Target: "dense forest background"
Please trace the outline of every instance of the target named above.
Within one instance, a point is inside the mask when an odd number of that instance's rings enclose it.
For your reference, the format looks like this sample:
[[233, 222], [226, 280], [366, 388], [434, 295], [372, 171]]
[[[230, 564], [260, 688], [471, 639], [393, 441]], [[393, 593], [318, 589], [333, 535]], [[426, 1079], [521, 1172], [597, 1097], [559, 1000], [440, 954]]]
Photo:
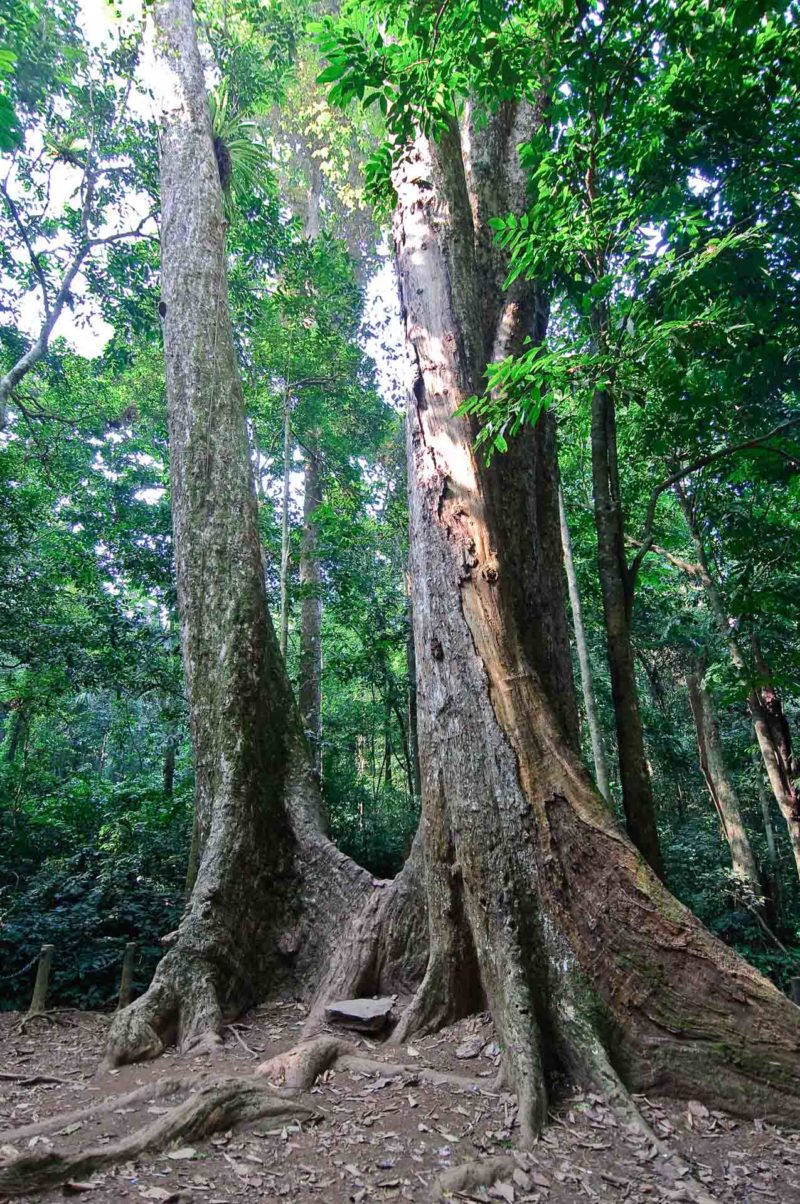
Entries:
[[[693, 21], [693, 79], [635, 58], [645, 8], [590, 23], [566, 64], [560, 137], [540, 161], [525, 222], [497, 229], [519, 272], [533, 270], [553, 281], [549, 343], [495, 369], [491, 392], [474, 402], [486, 455], [503, 455], [517, 427], [551, 405], [557, 416], [563, 499], [586, 638], [575, 638], [575, 678], [591, 668], [598, 728], [583, 692], [584, 753], [623, 816], [593, 495], [596, 384], [615, 394], [618, 488], [625, 514], [630, 636], [649, 778], [668, 887], [714, 931], [783, 987], [800, 972], [797, 811], [792, 748], [800, 703], [797, 546], [800, 455], [798, 362], [796, 21], [770, 6], [739, 2], [699, 19], [692, 5], [675, 5], [676, 23]], [[184, 905], [192, 836], [193, 786], [174, 585], [159, 293], [157, 151], [140, 23], [63, 0], [0, 3], [0, 372], [8, 374], [38, 347], [29, 371], [0, 385], [0, 1002], [7, 1009], [26, 1004], [40, 944], [56, 944], [52, 997], [91, 1009], [113, 1001], [125, 941], [138, 942], [137, 989], [144, 989]], [[335, 842], [379, 878], [395, 875], [408, 853], [419, 816], [413, 657], [408, 596], [405, 449], [395, 290], [387, 254], [386, 143], [404, 114], [402, 81], [391, 105], [369, 74], [375, 52], [368, 17], [350, 16], [350, 58], [329, 17], [299, 0], [266, 5], [209, 1], [198, 8], [214, 91], [212, 116], [226, 193], [232, 315], [245, 388], [270, 604], [300, 700]], [[754, 690], [785, 745], [790, 810], [780, 808], [752, 727]], [[684, 121], [689, 90], [714, 92], [706, 124]], [[742, 874], [742, 835], [757, 865], [755, 877]], [[666, 22], [663, 62], [669, 64], [668, 39], [688, 36]], [[459, 34], [442, 21], [442, 56]]]

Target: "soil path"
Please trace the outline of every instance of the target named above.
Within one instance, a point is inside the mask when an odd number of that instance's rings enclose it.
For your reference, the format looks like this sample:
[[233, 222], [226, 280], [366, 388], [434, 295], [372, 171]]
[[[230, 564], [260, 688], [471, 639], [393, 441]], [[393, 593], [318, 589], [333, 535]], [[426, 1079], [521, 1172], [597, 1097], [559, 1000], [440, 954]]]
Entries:
[[[432, 1197], [432, 1182], [447, 1168], [490, 1155], [508, 1154], [515, 1141], [515, 1098], [492, 1087], [500, 1054], [486, 1017], [480, 1015], [398, 1050], [383, 1048], [377, 1040], [347, 1034], [369, 1057], [463, 1073], [477, 1080], [470, 1087], [435, 1086], [408, 1073], [399, 1078], [348, 1071], [327, 1072], [312, 1091], [325, 1117], [312, 1125], [271, 1128], [264, 1122], [95, 1174], [89, 1181], [38, 1194], [37, 1201], [61, 1201], [65, 1194], [81, 1195], [90, 1204], [150, 1200], [170, 1204], [225, 1204], [236, 1201], [266, 1202], [287, 1199], [302, 1204], [358, 1204], [401, 1199], [426, 1204]], [[90, 1013], [63, 1013], [59, 1025], [37, 1021], [21, 1035], [16, 1014], [0, 1013], [0, 1129], [6, 1130], [80, 1108], [111, 1094], [122, 1095], [161, 1077], [194, 1073], [201, 1076], [251, 1074], [259, 1063], [297, 1043], [305, 1010], [292, 1000], [264, 1005], [225, 1033], [224, 1047], [196, 1058], [171, 1051], [156, 1062], [97, 1074], [109, 1017]], [[627, 1131], [598, 1099], [567, 1090], [554, 1107], [551, 1125], [530, 1153], [518, 1156], [512, 1173], [457, 1200], [505, 1200], [510, 1204], [571, 1204], [583, 1200], [652, 1204], [688, 1198], [680, 1180], [666, 1177], [659, 1157], [640, 1134]], [[707, 1111], [700, 1103], [639, 1101], [654, 1130], [692, 1163], [697, 1176], [721, 1204], [800, 1204], [800, 1134]], [[169, 1098], [132, 1109], [122, 1108], [51, 1135], [27, 1139], [17, 1148], [66, 1149], [109, 1141], [150, 1121], [169, 1106]], [[2, 1146], [0, 1160], [16, 1155], [14, 1147]]]

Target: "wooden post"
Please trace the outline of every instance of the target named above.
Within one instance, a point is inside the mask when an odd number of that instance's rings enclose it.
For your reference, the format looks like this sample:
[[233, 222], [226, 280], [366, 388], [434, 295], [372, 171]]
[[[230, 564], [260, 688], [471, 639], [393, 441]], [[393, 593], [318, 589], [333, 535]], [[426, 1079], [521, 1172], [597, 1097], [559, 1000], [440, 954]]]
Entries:
[[137, 946], [135, 942], [128, 942], [125, 947], [125, 951], [123, 959], [118, 1004], [119, 1010], [131, 1004], [133, 992], [133, 972]]
[[792, 1000], [796, 1005], [800, 1006], [800, 977], [792, 977], [790, 980], [790, 993]]
[[44, 1014], [49, 982], [49, 976], [54, 954], [54, 945], [46, 944], [41, 947], [33, 995], [28, 1013], [29, 1017]]

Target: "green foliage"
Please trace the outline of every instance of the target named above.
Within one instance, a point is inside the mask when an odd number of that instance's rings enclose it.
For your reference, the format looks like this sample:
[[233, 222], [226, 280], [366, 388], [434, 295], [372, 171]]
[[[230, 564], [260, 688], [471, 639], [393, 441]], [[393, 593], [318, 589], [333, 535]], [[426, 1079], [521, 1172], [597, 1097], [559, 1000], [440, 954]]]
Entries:
[[[484, 393], [467, 403], [486, 455], [502, 454], [518, 431], [551, 406], [560, 421], [560, 461], [607, 745], [613, 731], [591, 516], [589, 401], [595, 389], [614, 390], [627, 531], [659, 541], [638, 567], [634, 637], [648, 753], [670, 886], [718, 934], [783, 985], [797, 969], [799, 889], [778, 814], [776, 864], [769, 857], [744, 699], [748, 685], [734, 669], [691, 566], [697, 555], [672, 489], [652, 493], [679, 468], [705, 462], [686, 476], [694, 514], [737, 635], [759, 638], [794, 732], [800, 710], [800, 644], [796, 632], [799, 455], [796, 438], [798, 352], [797, 5], [686, 1], [577, 6], [554, 0], [452, 0], [444, 4], [349, 0], [335, 16], [298, 1], [202, 0], [202, 29], [213, 64], [212, 125], [231, 162], [227, 215], [231, 305], [243, 375], [271, 607], [278, 605], [282, 476], [289, 467], [289, 674], [298, 679], [303, 470], [312, 455], [321, 468], [323, 499], [314, 516], [323, 620], [322, 786], [335, 840], [378, 876], [395, 874], [408, 851], [418, 816], [409, 713], [405, 454], [400, 418], [377, 390], [375, 366], [365, 352], [365, 289], [382, 232], [365, 195], [385, 214], [393, 203], [392, 167], [419, 128], [436, 139], [469, 108], [479, 121], [508, 99], [525, 98], [546, 114], [540, 133], [520, 150], [530, 189], [528, 210], [496, 221], [496, 240], [508, 257], [509, 278], [534, 277], [550, 297], [548, 341], [487, 367]], [[64, 307], [73, 325], [108, 323], [92, 358], [57, 340], [12, 396], [0, 443], [0, 944], [4, 1007], [27, 1004], [39, 944], [55, 943], [53, 1000], [102, 1007], [114, 998], [125, 941], [138, 942], [137, 987], [143, 987], [181, 910], [193, 789], [180, 660], [169, 507], [169, 471], [155, 238], [94, 246]], [[83, 37], [74, 0], [0, 2], [0, 145], [7, 191], [0, 199], [0, 369], [5, 372], [31, 344], [31, 314], [53, 298], [81, 237], [89, 166], [98, 182], [85, 218], [93, 235], [157, 208], [157, 147], [152, 123], [137, 116], [139, 31], [117, 24], [103, 47]], [[725, 751], [766, 882], [768, 933], [731, 883], [728, 857], [699, 768], [685, 685], [686, 665], [700, 656], [717, 704]], [[283, 464], [283, 422], [290, 408], [291, 462]]]
[[[53, 943], [56, 949], [49, 997], [60, 1004], [99, 1008], [113, 1002], [119, 983], [121, 957], [127, 940], [138, 943], [135, 989], [144, 990], [163, 951], [159, 938], [178, 923], [182, 907], [189, 814], [186, 795], [166, 807], [160, 796], [160, 783], [134, 777], [121, 789], [79, 779], [64, 784], [57, 799], [47, 800], [33, 814], [4, 819], [12, 825], [0, 870], [0, 955], [5, 970], [1, 1006], [23, 1008], [29, 1003], [34, 970], [28, 968], [42, 943]], [[23, 880], [18, 873], [27, 863], [32, 868]]]

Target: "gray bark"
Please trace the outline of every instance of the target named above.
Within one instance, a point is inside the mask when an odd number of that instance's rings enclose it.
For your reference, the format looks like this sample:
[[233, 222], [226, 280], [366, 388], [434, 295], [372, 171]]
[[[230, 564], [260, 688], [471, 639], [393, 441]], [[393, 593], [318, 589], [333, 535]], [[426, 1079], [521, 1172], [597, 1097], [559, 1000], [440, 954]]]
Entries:
[[696, 672], [687, 675], [687, 685], [697, 738], [700, 765], [711, 798], [717, 812], [723, 835], [729, 845], [734, 875], [755, 897], [760, 895], [758, 868], [742, 816], [739, 800], [726, 764], [714, 703], [703, 676], [703, 666], [698, 666]]
[[293, 445], [291, 426], [291, 414], [292, 410], [290, 388], [287, 381], [284, 399], [283, 473], [282, 492], [281, 527], [280, 596], [280, 650], [285, 663], [287, 658], [288, 646], [289, 606], [290, 538], [290, 518], [289, 514], [290, 496], [290, 480]]
[[559, 512], [563, 555], [580, 671], [581, 687], [592, 752], [596, 786], [607, 803], [611, 801], [610, 789], [604, 749], [602, 729], [600, 724], [594, 688], [593, 674], [584, 624], [581, 600], [574, 560], [571, 537], [562, 492], [559, 488]]
[[696, 575], [701, 583], [709, 608], [732, 661], [748, 691], [747, 702], [758, 746], [771, 789], [785, 822], [797, 871], [800, 876], [800, 799], [782, 742], [776, 734], [776, 730], [761, 690], [752, 684], [754, 675], [747, 664], [747, 660], [725, 606], [720, 589], [712, 574], [706, 550], [691, 499], [685, 487], [680, 483], [676, 483], [674, 489], [694, 544], [698, 562]]
[[[654, 802], [645, 751], [631, 634], [633, 583], [628, 570], [625, 552], [624, 521], [618, 470], [615, 404], [613, 392], [607, 388], [596, 388], [593, 395], [591, 435], [593, 488], [598, 570], [602, 596], [623, 805], [628, 833], [658, 875], [663, 878], [663, 864], [656, 822]], [[600, 336], [608, 323], [604, 314], [597, 323]]]
[[298, 713], [268, 611], [242, 393], [227, 302], [225, 225], [201, 62], [194, 29], [191, 0], [162, 0], [153, 7], [160, 83], [165, 88], [160, 143], [162, 222], [161, 266], [174, 544], [182, 648], [196, 777], [196, 876], [183, 920], [146, 993], [116, 1017], [109, 1036], [108, 1062], [116, 1063], [157, 1054], [175, 1028], [182, 1046], [217, 1040], [222, 1023], [292, 972], [299, 984], [308, 979], [353, 908], [372, 893], [371, 878], [341, 854], [323, 837], [321, 806]]
[[[457, 411], [464, 399], [484, 389], [486, 361], [517, 351], [526, 335], [543, 338], [547, 309], [535, 287], [521, 280], [503, 294], [504, 267], [487, 222], [494, 214], [520, 211], [526, 201], [515, 146], [529, 136], [537, 115], [522, 104], [447, 132], [436, 147], [420, 136], [397, 168], [396, 255], [411, 374], [408, 413], [411, 556], [422, 794], [421, 830], [430, 945], [425, 977], [392, 1038], [399, 1041], [461, 1015], [482, 998], [493, 1015], [519, 1101], [523, 1136], [535, 1133], [547, 1112], [547, 1068], [555, 1063], [626, 1108], [619, 1071], [630, 1086], [686, 1093], [746, 1112], [758, 1106], [800, 1114], [800, 1078], [795, 1055], [800, 1019], [780, 993], [711, 936], [666, 890], [623, 834], [580, 763], [564, 601], [553, 422], [547, 413], [488, 466], [473, 453], [473, 428]], [[755, 1011], [770, 1046], [770, 1071], [750, 1040]]]
[[321, 576], [318, 555], [315, 513], [322, 501], [322, 482], [318, 457], [311, 451], [307, 451], [305, 457], [304, 482], [304, 523], [300, 562], [301, 607], [299, 705], [315, 771], [321, 775], [322, 705], [322, 617]]

